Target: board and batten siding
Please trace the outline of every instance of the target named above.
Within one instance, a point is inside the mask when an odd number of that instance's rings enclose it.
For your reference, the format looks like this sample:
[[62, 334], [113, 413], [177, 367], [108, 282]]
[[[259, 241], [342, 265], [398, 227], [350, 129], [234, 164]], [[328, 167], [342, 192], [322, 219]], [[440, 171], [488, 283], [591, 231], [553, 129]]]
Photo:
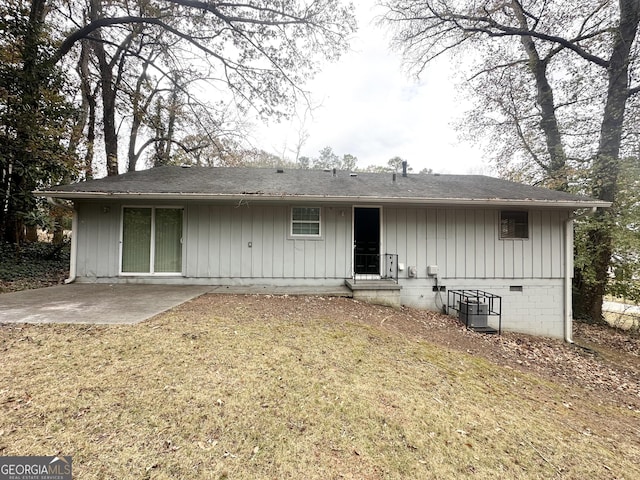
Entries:
[[[187, 202], [184, 206], [184, 243], [183, 274], [187, 284], [189, 278], [200, 279], [242, 278], [247, 279], [344, 279], [351, 277], [352, 249], [352, 206], [322, 206], [322, 237], [318, 239], [292, 239], [289, 235], [291, 205], [219, 205]], [[382, 212], [382, 248], [384, 253], [397, 253], [400, 263], [417, 267], [418, 278], [425, 278], [427, 265], [438, 265], [440, 278], [475, 279], [509, 279], [562, 278], [564, 257], [563, 242], [563, 222], [569, 213], [550, 210], [532, 210], [529, 214], [529, 240], [499, 240], [499, 210], [495, 209], [404, 207], [383, 207]], [[78, 224], [77, 276], [90, 278], [117, 277], [119, 273], [121, 217], [123, 204], [119, 202], [77, 202]]]
[[290, 206], [223, 206], [198, 204], [189, 206], [186, 210], [186, 230], [185, 234], [186, 248], [185, 276], [196, 278], [292, 278], [309, 279], [320, 278], [341, 279], [348, 278], [351, 274], [351, 215], [349, 207], [322, 207], [322, 237], [317, 239], [294, 239], [289, 237], [290, 221]]
[[564, 278], [564, 239], [563, 222], [569, 213], [549, 210], [534, 210], [529, 212], [529, 239], [499, 239], [499, 224], [500, 210], [492, 209], [398, 208], [384, 208], [383, 246], [385, 253], [398, 253], [398, 261], [408, 266], [416, 266], [418, 277], [425, 277], [428, 264], [438, 266], [440, 278], [503, 278], [510, 279], [551, 278]]
[[119, 273], [120, 239], [120, 232], [121, 212], [120, 205], [108, 204], [101, 204], [89, 202], [77, 202], [75, 207], [78, 215], [77, 232], [72, 233], [77, 236], [76, 270], [79, 277], [96, 278], [107, 277], [117, 277]]
[[[438, 266], [438, 284], [447, 289], [482, 289], [503, 297], [502, 329], [562, 338], [564, 330], [563, 302], [564, 250], [564, 222], [569, 216], [569, 211], [529, 210], [529, 239], [499, 240], [500, 209], [486, 208], [386, 207], [382, 208], [382, 252], [395, 254], [406, 269], [399, 272], [401, 304], [440, 311], [448, 293], [433, 293], [436, 278], [427, 276], [427, 265]], [[353, 206], [322, 205], [322, 237], [317, 239], [292, 239], [289, 234], [291, 205], [231, 205], [208, 204], [192, 202], [159, 204], [137, 203], [140, 206], [184, 206], [183, 253], [183, 275], [165, 276], [119, 276], [122, 208], [136, 203], [77, 201], [77, 276], [80, 281], [201, 284], [338, 285], [352, 275], [353, 234], [352, 230]], [[416, 266], [417, 278], [408, 278], [410, 266]], [[567, 269], [573, 271], [572, 259], [567, 259]]]
[[[569, 211], [529, 210], [529, 239], [499, 239], [500, 209], [414, 208], [385, 208], [383, 235], [383, 244], [386, 252], [398, 254], [398, 262], [406, 265], [405, 270], [398, 273], [401, 287], [401, 304], [412, 307], [440, 311], [448, 300], [448, 291], [459, 289], [483, 290], [502, 297], [502, 330], [560, 338], [564, 337], [564, 247], [565, 243], [564, 222], [568, 219]], [[428, 265], [438, 266], [438, 279], [427, 276]], [[489, 316], [489, 325], [498, 329], [498, 317]], [[410, 266], [416, 266], [417, 278], [408, 278]], [[436, 283], [447, 290], [437, 293], [432, 290]], [[570, 274], [573, 270], [572, 257], [566, 262]]]
[[317, 239], [289, 238], [290, 218], [290, 205], [255, 206], [219, 205], [189, 203], [181, 205], [175, 203], [167, 204], [104, 202], [77, 202], [76, 207], [78, 214], [77, 277], [91, 279], [103, 278], [116, 279], [119, 274], [122, 206], [184, 206], [183, 261], [183, 276], [186, 284], [191, 279], [223, 279], [227, 278], [248, 279], [343, 279], [351, 277], [351, 206], [326, 206], [322, 208], [322, 237]]

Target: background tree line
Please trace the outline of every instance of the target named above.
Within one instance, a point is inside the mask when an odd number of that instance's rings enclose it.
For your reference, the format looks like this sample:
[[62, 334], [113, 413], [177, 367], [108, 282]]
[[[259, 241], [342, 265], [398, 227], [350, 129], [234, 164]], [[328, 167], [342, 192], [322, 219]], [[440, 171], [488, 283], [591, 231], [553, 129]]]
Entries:
[[[242, 162], [233, 166], [273, 167], [284, 167], [294, 169], [313, 169], [328, 170], [333, 169], [351, 172], [391, 173], [396, 172], [402, 172], [403, 168], [403, 162], [407, 162], [407, 172], [414, 172], [408, 161], [398, 156], [396, 156], [388, 160], [385, 165], [369, 165], [365, 167], [358, 165], [358, 158], [352, 154], [346, 153], [341, 156], [333, 151], [332, 147], [328, 146], [321, 149], [318, 153], [318, 155], [313, 157], [301, 156], [296, 160], [294, 159], [290, 160], [274, 154], [260, 150], [243, 151], [243, 157]], [[424, 168], [417, 173], [422, 174], [430, 174], [434, 172], [431, 168]]]

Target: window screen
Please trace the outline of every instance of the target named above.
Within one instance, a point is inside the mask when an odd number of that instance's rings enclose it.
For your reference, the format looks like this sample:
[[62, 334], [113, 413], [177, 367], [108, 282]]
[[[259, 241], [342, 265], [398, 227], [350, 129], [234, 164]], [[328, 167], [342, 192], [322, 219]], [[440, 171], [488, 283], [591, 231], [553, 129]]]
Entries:
[[500, 221], [500, 238], [505, 239], [525, 239], [529, 238], [528, 231], [528, 212], [524, 211], [502, 211]]

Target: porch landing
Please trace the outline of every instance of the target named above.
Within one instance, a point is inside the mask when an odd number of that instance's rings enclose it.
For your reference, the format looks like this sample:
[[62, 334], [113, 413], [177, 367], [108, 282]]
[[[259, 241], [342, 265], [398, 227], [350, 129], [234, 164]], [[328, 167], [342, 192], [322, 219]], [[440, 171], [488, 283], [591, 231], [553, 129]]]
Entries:
[[400, 294], [401, 286], [390, 279], [366, 280], [360, 280], [346, 279], [345, 284], [353, 293], [353, 298], [375, 304], [390, 306], [396, 308], [401, 307]]

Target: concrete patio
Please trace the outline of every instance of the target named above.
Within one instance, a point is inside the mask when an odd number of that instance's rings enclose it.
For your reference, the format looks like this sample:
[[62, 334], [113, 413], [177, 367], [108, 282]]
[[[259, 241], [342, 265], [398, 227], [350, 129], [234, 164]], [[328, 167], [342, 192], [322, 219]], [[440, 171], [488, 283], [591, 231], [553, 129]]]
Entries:
[[228, 294], [317, 295], [350, 296], [348, 289], [333, 288], [326, 290], [310, 287], [229, 286], [190, 285], [75, 283], [31, 290], [0, 294], [0, 323], [56, 323], [101, 324], [133, 324], [145, 320], [203, 294], [208, 293]]

